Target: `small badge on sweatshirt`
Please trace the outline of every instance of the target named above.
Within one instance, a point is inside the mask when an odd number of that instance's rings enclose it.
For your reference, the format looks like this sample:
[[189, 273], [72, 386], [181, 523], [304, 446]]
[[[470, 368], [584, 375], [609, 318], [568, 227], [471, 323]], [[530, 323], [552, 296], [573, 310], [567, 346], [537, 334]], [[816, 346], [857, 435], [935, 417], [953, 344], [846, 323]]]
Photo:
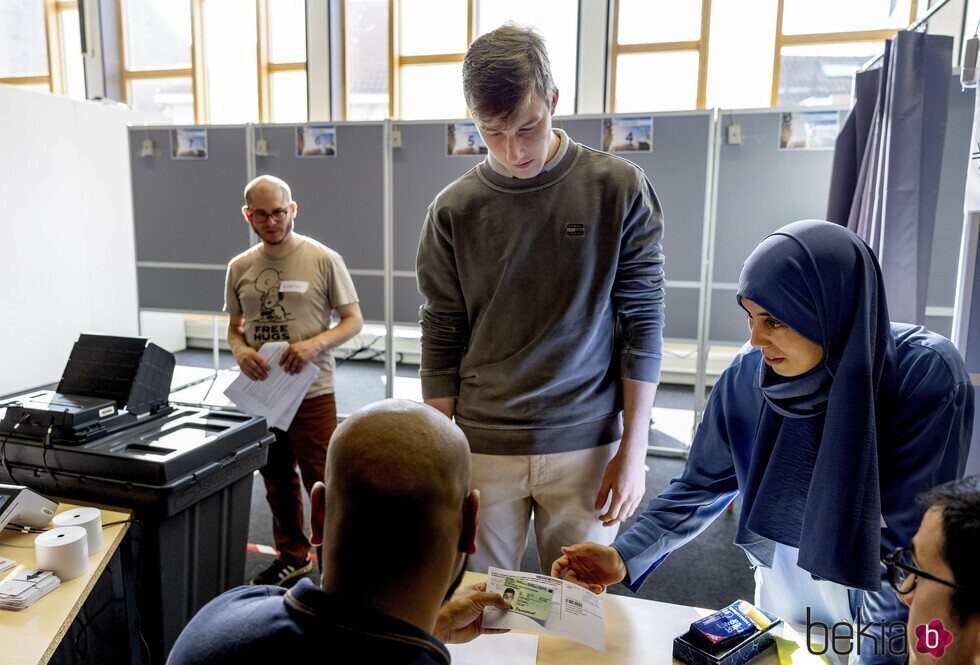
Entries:
[[583, 237], [585, 234], [585, 225], [580, 223], [570, 223], [566, 225], [566, 235], [569, 237]]

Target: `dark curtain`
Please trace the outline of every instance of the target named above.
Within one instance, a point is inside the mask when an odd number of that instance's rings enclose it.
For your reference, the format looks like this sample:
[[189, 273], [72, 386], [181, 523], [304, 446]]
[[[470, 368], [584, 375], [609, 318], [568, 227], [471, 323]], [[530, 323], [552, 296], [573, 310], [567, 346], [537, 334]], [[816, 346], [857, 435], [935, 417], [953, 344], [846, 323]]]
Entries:
[[903, 31], [887, 42], [881, 68], [857, 74], [855, 85], [856, 102], [837, 140], [827, 219], [847, 226], [865, 240], [877, 254], [884, 276], [891, 320], [923, 324], [947, 115], [952, 62], [952, 37]]

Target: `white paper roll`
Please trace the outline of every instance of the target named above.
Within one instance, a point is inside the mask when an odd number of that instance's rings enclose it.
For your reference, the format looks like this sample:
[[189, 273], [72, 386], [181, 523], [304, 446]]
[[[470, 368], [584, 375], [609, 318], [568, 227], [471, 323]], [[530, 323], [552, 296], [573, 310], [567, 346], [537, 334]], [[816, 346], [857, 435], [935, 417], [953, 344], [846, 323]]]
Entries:
[[38, 569], [52, 571], [64, 582], [80, 576], [86, 571], [88, 564], [88, 536], [85, 528], [72, 526], [54, 528], [41, 534], [35, 539], [35, 548], [36, 560]]
[[102, 527], [101, 510], [91, 507], [82, 507], [71, 510], [61, 512], [53, 518], [53, 524], [58, 527], [75, 526], [84, 528], [88, 535], [88, 551], [90, 556], [100, 552], [102, 545]]

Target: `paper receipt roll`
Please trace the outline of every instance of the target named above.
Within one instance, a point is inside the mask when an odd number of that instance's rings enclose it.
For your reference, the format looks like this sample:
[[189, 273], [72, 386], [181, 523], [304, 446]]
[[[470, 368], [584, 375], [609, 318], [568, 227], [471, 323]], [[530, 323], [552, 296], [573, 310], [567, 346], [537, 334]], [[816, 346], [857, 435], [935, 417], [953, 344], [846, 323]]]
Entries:
[[75, 526], [84, 528], [88, 536], [88, 551], [90, 556], [99, 552], [102, 547], [102, 527], [101, 510], [91, 507], [83, 507], [58, 513], [53, 519], [53, 524], [58, 527]]
[[88, 536], [85, 528], [73, 526], [53, 528], [41, 534], [35, 540], [35, 549], [37, 569], [53, 571], [63, 582], [80, 576], [86, 571], [88, 563]]

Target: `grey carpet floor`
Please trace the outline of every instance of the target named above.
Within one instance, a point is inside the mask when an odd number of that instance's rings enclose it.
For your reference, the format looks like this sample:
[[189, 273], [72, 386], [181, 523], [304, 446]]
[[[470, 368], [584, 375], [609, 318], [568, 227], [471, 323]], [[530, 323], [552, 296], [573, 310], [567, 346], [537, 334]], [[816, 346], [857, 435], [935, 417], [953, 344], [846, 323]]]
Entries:
[[[640, 597], [665, 602], [711, 608], [722, 607], [739, 598], [752, 599], [753, 587], [752, 573], [746, 557], [732, 542], [737, 524], [738, 506], [737, 501], [735, 511], [723, 514], [696, 539], [671, 555], [649, 579], [636, 595]], [[364, 405], [383, 398], [383, 366], [378, 362], [349, 361], [338, 364], [336, 377], [338, 412], [349, 413]], [[253, 480], [249, 543], [272, 546], [272, 522], [261, 477], [256, 475]], [[648, 455], [645, 499], [643, 505], [683, 469], [683, 460]], [[658, 390], [656, 407], [691, 409], [693, 402], [693, 393], [691, 387], [663, 385]], [[206, 367], [212, 367], [211, 351], [190, 350], [177, 354], [178, 364]], [[248, 551], [246, 563], [246, 579], [250, 578], [272, 562], [273, 556]], [[532, 532], [522, 564], [522, 570], [538, 572], [537, 553]], [[677, 442], [654, 431], [651, 435], [651, 444], [676, 447]], [[417, 376], [417, 366], [399, 365], [398, 376]], [[634, 595], [628, 590], [618, 584], [610, 589], [612, 594]], [[222, 353], [221, 366], [226, 367], [234, 364], [229, 354]], [[635, 521], [635, 517], [625, 522], [624, 531]], [[316, 573], [309, 576], [315, 581]]]

